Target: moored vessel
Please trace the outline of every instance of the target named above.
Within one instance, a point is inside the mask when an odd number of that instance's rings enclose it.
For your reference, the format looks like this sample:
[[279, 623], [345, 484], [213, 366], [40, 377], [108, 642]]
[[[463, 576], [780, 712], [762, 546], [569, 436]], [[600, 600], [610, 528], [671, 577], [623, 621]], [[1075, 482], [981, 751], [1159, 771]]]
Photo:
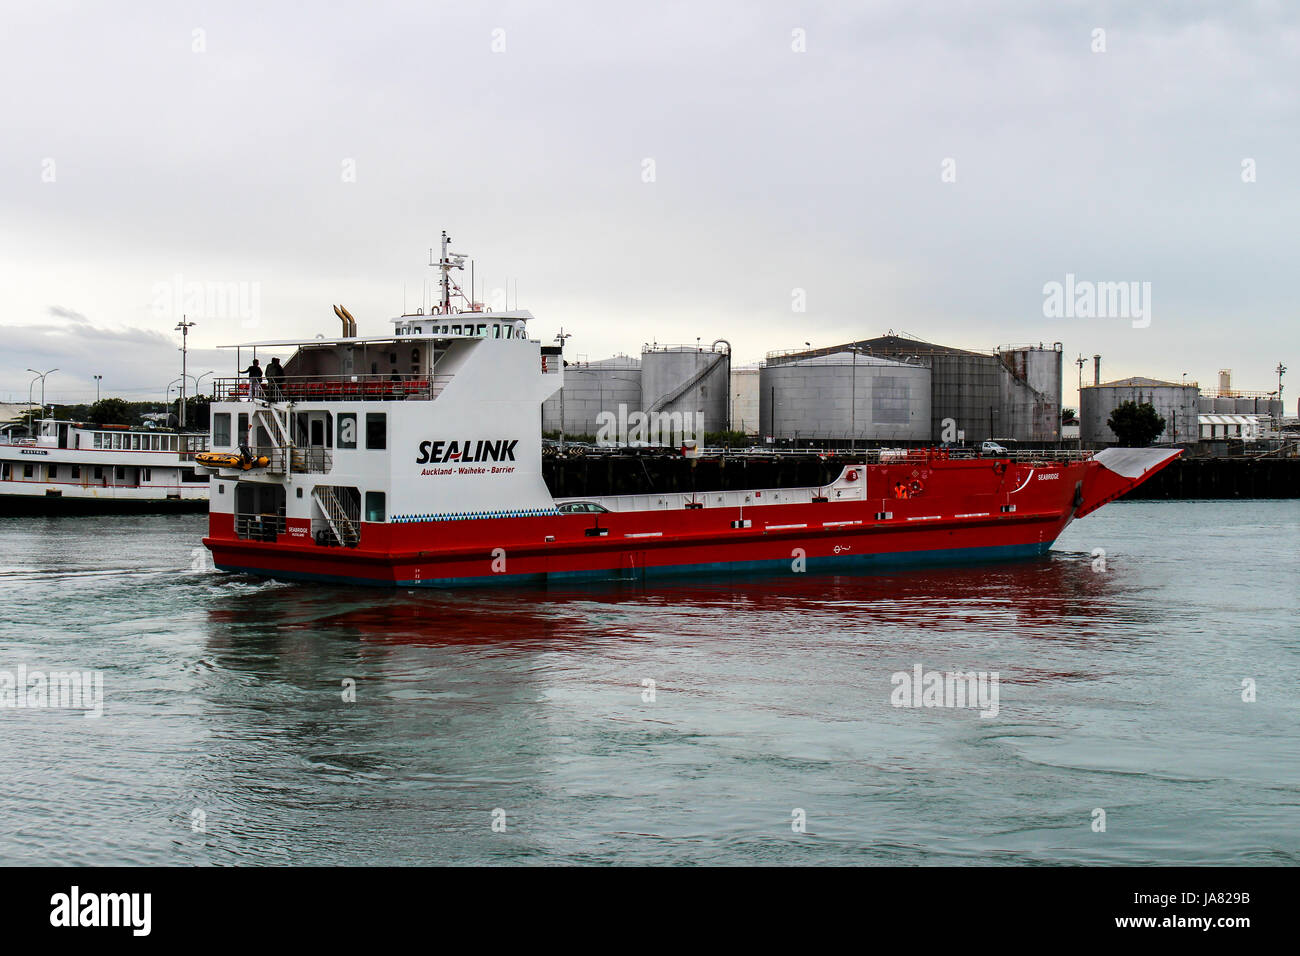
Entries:
[[47, 419], [39, 421], [36, 436], [20, 439], [0, 438], [0, 514], [67, 514], [124, 511], [201, 510], [208, 499], [208, 476], [195, 472], [194, 457], [207, 449], [207, 433], [125, 427]]

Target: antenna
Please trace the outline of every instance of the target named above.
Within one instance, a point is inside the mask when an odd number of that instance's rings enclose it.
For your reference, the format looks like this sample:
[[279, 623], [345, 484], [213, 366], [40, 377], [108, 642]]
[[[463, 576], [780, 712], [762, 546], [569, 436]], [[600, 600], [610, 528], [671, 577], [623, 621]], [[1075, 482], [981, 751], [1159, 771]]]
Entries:
[[[464, 292], [451, 278], [450, 273], [452, 269], [464, 270], [466, 255], [450, 252], [449, 247], [452, 240], [443, 229], [441, 236], [441, 257], [435, 266], [441, 271], [440, 286], [441, 291], [440, 304], [443, 314], [449, 314], [451, 310], [451, 300], [453, 292], [464, 299]], [[434, 265], [431, 252], [431, 259], [430, 266]]]

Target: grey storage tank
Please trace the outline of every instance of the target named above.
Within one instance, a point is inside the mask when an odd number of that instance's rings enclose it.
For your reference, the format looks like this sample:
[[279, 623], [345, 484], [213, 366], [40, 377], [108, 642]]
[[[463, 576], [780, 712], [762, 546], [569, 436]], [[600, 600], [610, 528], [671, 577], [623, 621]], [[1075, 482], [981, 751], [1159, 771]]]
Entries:
[[925, 364], [904, 362], [850, 351], [794, 357], [771, 356], [760, 372], [760, 421], [764, 434], [781, 440], [888, 441], [927, 441], [931, 430], [931, 370]]
[[1054, 442], [1060, 440], [1063, 366], [1061, 342], [1046, 346], [1041, 343], [1037, 346], [1008, 346], [994, 351], [1002, 366], [1000, 381], [1000, 400], [1002, 435], [997, 436], [1020, 442]]
[[1150, 403], [1165, 420], [1165, 431], [1155, 439], [1156, 443], [1174, 443], [1193, 442], [1199, 439], [1199, 386], [1195, 383], [1180, 384], [1142, 377], [1133, 377], [1111, 382], [1084, 386], [1080, 394], [1081, 439], [1085, 442], [1114, 443], [1119, 439], [1106, 424], [1111, 414], [1123, 402], [1132, 401], [1138, 404]]
[[710, 346], [668, 345], [645, 345], [641, 355], [641, 397], [643, 411], [661, 416], [695, 416], [696, 430], [703, 432], [721, 431], [729, 428], [730, 384], [730, 345], [719, 339]]
[[[641, 369], [639, 360], [626, 356], [616, 356], [593, 362], [573, 362], [564, 367], [564, 388], [545, 401], [542, 407], [542, 428], [545, 433], [562, 431], [569, 437], [585, 435], [597, 436], [600, 430], [602, 412], [609, 412], [617, 421], [621, 404], [630, 412], [642, 409]], [[561, 427], [561, 409], [565, 420]]]

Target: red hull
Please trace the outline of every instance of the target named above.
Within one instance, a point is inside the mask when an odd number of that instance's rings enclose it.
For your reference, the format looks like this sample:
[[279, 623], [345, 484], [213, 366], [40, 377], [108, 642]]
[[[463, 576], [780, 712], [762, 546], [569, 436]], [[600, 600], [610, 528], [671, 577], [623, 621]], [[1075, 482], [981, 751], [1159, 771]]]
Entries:
[[[1027, 465], [985, 460], [949, 459], [937, 453], [914, 456], [903, 462], [859, 467], [870, 496], [863, 500], [558, 515], [433, 522], [363, 523], [358, 547], [346, 548], [315, 545], [309, 522], [292, 520], [274, 543], [239, 539], [229, 514], [211, 514], [208, 545], [218, 568], [269, 575], [395, 586], [454, 586], [580, 578], [635, 577], [650, 574], [745, 570], [793, 571], [851, 569], [892, 564], [1024, 557], [1046, 552], [1070, 520], [1088, 513], [1143, 481], [1178, 453], [1134, 452], [1139, 458], [1108, 459]], [[893, 497], [899, 487], [918, 488], [907, 497]]]

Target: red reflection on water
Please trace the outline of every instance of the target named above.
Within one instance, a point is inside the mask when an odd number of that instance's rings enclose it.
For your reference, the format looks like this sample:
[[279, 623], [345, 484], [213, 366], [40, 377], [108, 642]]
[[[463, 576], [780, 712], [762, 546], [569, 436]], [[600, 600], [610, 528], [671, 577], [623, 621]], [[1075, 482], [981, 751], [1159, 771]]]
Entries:
[[701, 609], [725, 610], [728, 627], [744, 628], [746, 620], [767, 614], [840, 619], [858, 624], [924, 627], [967, 626], [1017, 627], [1042, 638], [1086, 636], [1090, 621], [1102, 614], [1114, 578], [1093, 573], [1086, 556], [1058, 554], [1023, 562], [917, 570], [887, 574], [755, 576], [699, 581], [658, 580], [648, 584], [621, 583], [524, 589], [410, 590], [391, 591], [298, 584], [231, 596], [209, 612], [212, 622], [234, 628], [253, 620], [292, 632], [327, 632], [373, 644], [486, 645], [521, 648], [587, 641], [597, 634], [604, 638], [626, 631], [629, 639], [636, 639], [636, 623]]

